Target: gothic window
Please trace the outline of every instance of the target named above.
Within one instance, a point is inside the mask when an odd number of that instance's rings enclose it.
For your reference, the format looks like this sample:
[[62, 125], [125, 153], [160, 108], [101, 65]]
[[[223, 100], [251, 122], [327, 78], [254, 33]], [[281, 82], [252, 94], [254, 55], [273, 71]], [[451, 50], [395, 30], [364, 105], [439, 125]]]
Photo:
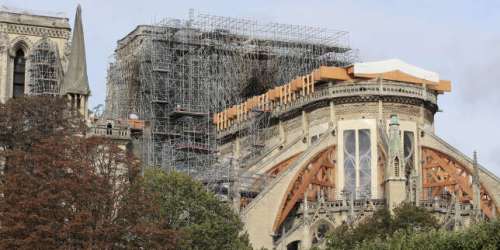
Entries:
[[369, 195], [371, 188], [371, 150], [370, 129], [362, 129], [358, 131], [358, 141], [359, 163], [359, 191], [365, 195]]
[[405, 172], [406, 182], [406, 187], [408, 191], [410, 187], [411, 174], [414, 168], [414, 133], [411, 131], [404, 131], [403, 137], [404, 153]]
[[16, 52], [14, 60], [13, 81], [13, 96], [14, 98], [23, 96], [25, 91], [25, 70], [26, 62], [25, 55], [22, 49], [18, 49]]
[[30, 56], [30, 84], [29, 86], [30, 94], [37, 95], [53, 95], [59, 93], [60, 69], [59, 60], [56, 47], [48, 39], [44, 39], [34, 47], [31, 55]]
[[344, 133], [344, 191], [351, 193], [355, 196], [370, 196], [371, 192], [371, 177], [372, 173], [371, 168], [371, 148], [370, 129], [361, 129], [359, 130], [345, 130]]
[[343, 135], [344, 139], [344, 191], [349, 192], [352, 194], [355, 192], [356, 182], [356, 151], [355, 130], [345, 130]]

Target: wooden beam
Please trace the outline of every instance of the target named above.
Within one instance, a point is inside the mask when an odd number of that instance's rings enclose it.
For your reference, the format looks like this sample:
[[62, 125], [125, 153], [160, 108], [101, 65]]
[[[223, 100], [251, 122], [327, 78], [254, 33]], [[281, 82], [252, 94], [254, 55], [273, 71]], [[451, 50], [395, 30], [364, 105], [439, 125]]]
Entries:
[[[470, 181], [472, 174], [468, 169], [449, 156], [443, 153], [433, 149], [425, 147], [422, 147], [423, 157], [426, 160], [422, 169], [423, 173], [423, 188], [432, 188], [432, 196], [434, 197], [439, 195], [445, 187], [450, 187], [454, 186], [458, 188], [456, 191], [459, 199], [461, 200], [469, 200], [473, 197], [472, 184]], [[491, 218], [493, 214], [494, 205], [490, 195], [481, 183], [481, 195], [480, 200], [481, 202], [480, 207], [484, 214], [489, 218]], [[444, 176], [445, 173], [450, 177], [445, 181], [436, 180], [436, 176]]]
[[436, 84], [436, 82], [433, 82], [425, 79], [419, 78], [413, 76], [398, 70], [393, 70], [395, 71], [390, 71], [381, 73], [371, 74], [359, 74], [359, 73], [354, 75], [355, 77], [366, 78], [374, 79], [375, 78], [381, 78], [387, 80], [397, 81], [402, 82], [417, 84], [421, 85], [426, 84], [430, 85], [432, 84]]
[[451, 81], [447, 80], [440, 80], [437, 84], [433, 84], [427, 85], [428, 88], [439, 92], [439, 93], [450, 92], [451, 92], [452, 88], [451, 85]]
[[274, 177], [279, 175], [283, 172], [288, 169], [288, 168], [299, 156], [302, 152], [300, 152], [296, 154], [277, 164], [265, 172], [267, 174]]
[[323, 186], [333, 188], [334, 186], [333, 175], [329, 182], [317, 180], [317, 174], [322, 168], [329, 169], [326, 165], [331, 161], [330, 156], [335, 150], [334, 146], [324, 150], [316, 155], [309, 163], [304, 165], [303, 169], [300, 170], [289, 185], [287, 190], [287, 194], [283, 199], [281, 207], [273, 226], [273, 231], [276, 231], [288, 216], [299, 200], [303, 199], [305, 191], [311, 184], [314, 185]]
[[321, 66], [319, 69], [319, 79], [317, 80], [325, 80], [323, 81], [334, 80], [341, 81], [352, 80], [352, 79], [345, 68], [333, 67]]

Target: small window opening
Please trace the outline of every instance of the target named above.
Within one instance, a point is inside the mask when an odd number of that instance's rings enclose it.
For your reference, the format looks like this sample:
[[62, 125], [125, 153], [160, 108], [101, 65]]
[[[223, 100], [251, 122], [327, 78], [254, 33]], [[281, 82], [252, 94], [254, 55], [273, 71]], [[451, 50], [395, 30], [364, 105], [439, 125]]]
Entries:
[[397, 156], [394, 160], [394, 173], [396, 177], [399, 177], [399, 159]]
[[106, 134], [108, 135], [112, 135], [112, 124], [110, 123], [107, 124]]

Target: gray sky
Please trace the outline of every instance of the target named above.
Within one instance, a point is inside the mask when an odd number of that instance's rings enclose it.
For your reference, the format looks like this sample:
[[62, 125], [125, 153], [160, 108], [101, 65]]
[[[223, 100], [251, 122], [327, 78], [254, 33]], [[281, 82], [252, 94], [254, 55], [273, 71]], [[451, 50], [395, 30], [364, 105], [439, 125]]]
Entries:
[[[117, 41], [139, 24], [151, 24], [165, 17], [187, 18], [189, 8], [222, 16], [245, 17], [274, 22], [309, 25], [349, 31], [351, 46], [359, 50], [362, 61], [399, 58], [409, 63], [439, 73], [441, 78], [452, 80], [453, 91], [439, 97], [441, 112], [436, 115], [436, 133], [466, 154], [471, 155], [473, 150], [478, 150], [480, 162], [499, 176], [500, 168], [500, 1], [446, 1], [431, 1], [427, 0], [411, 1], [332, 1], [261, 0], [249, 1], [194, 1], [144, 0], [140, 1], [114, 0], [81, 0], [86, 43], [88, 71], [92, 92], [91, 106], [104, 103], [106, 70]], [[0, 4], [25, 9], [65, 12], [72, 22], [78, 1], [68, 0], [0, 0]]]

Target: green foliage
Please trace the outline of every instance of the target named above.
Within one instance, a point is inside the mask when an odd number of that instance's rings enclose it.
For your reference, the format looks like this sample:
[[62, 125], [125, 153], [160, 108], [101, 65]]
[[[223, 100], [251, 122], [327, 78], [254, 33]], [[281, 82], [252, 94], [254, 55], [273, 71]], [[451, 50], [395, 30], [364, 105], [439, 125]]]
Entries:
[[464, 230], [456, 232], [452, 231], [440, 230], [437, 222], [433, 216], [423, 208], [416, 207], [410, 204], [403, 204], [394, 210], [394, 214], [392, 217], [387, 210], [378, 211], [371, 217], [353, 227], [343, 225], [334, 230], [328, 237], [327, 242], [327, 249], [358, 249], [362, 250], [397, 249], [410, 249], [421, 250], [442, 249], [446, 250], [465, 249], [500, 249], [500, 220], [481, 223]]
[[402, 229], [409, 230], [415, 230], [428, 229], [432, 228], [437, 229], [439, 226], [437, 221], [434, 216], [430, 213], [424, 208], [415, 206], [409, 203], [404, 203], [394, 209], [394, 217], [392, 221], [392, 232]]
[[350, 226], [344, 224], [336, 228], [327, 238], [327, 245], [329, 249], [351, 249], [362, 242], [378, 238], [385, 238], [400, 230], [408, 231], [433, 229], [438, 227], [438, 224], [434, 217], [426, 210], [410, 204], [403, 204], [394, 210], [394, 216], [391, 216], [390, 212], [386, 209], [376, 211], [372, 216], [365, 219], [354, 226]]
[[372, 216], [361, 222], [355, 227], [351, 227], [346, 224], [344, 224], [334, 229], [332, 233], [328, 236], [327, 241], [327, 246], [332, 249], [348, 249], [360, 242], [366, 239], [371, 239], [375, 238], [379, 236], [386, 235], [390, 233], [392, 229], [392, 219], [390, 214], [388, 210], [384, 209], [375, 212]]
[[411, 249], [420, 250], [441, 249], [445, 250], [466, 249], [500, 249], [500, 221], [497, 220], [489, 222], [485, 222], [472, 226], [468, 229], [456, 232], [435, 229], [428, 231], [397, 231], [392, 236], [385, 238], [377, 238], [373, 240], [367, 240], [356, 246], [355, 249]]
[[246, 234], [241, 234], [243, 225], [238, 216], [228, 205], [220, 201], [213, 193], [207, 192], [203, 185], [186, 175], [175, 172], [171, 172], [167, 173], [158, 169], [147, 169], [144, 175], [146, 190], [155, 194], [155, 196], [160, 206], [160, 217], [167, 218], [167, 227], [181, 232], [181, 249], [250, 249], [248, 238]]

